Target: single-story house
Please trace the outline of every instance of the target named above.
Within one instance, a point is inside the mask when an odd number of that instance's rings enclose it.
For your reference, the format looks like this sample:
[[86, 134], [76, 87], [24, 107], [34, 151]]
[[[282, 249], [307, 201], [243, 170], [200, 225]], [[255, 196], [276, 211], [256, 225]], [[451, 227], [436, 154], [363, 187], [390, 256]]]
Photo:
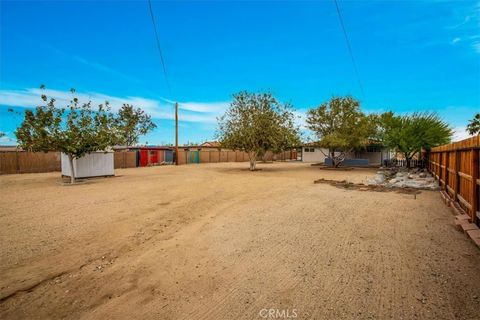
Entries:
[[[355, 150], [347, 154], [345, 158], [347, 163], [352, 166], [357, 165], [366, 165], [379, 166], [383, 164], [384, 160], [391, 159], [392, 153], [390, 149], [377, 144], [371, 144], [362, 149]], [[302, 162], [327, 163], [329, 162], [329, 149], [320, 147], [317, 143], [310, 143], [302, 146]], [[347, 161], [349, 160], [363, 160], [361, 161]]]
[[216, 141], [207, 141], [203, 143], [199, 146], [201, 147], [204, 148], [219, 148], [221, 147], [220, 142]]

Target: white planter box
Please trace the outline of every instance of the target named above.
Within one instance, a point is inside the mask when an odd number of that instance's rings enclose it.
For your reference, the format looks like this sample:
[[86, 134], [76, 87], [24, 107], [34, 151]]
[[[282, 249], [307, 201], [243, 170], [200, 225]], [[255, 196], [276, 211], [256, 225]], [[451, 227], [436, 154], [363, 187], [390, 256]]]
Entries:
[[[75, 178], [83, 178], [105, 176], [114, 176], [114, 156], [113, 152], [95, 152], [85, 155], [84, 157], [74, 160], [73, 163], [75, 175]], [[67, 155], [61, 152], [61, 167], [63, 176], [71, 176], [70, 163]]]

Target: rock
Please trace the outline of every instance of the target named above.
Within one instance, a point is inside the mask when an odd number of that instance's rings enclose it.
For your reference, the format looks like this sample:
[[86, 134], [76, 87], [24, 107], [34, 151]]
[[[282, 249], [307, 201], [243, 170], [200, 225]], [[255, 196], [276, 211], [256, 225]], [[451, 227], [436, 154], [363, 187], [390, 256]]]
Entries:
[[383, 173], [379, 174], [377, 173], [374, 178], [374, 179], [377, 184], [381, 184], [385, 182], [385, 179]]
[[421, 188], [425, 186], [419, 181], [415, 180], [409, 180], [405, 182], [405, 186], [407, 187], [414, 188]]
[[437, 190], [439, 189], [438, 185], [435, 180], [425, 169], [415, 168], [408, 170], [404, 168], [391, 168], [382, 172], [382, 171], [377, 172], [375, 176], [369, 179], [367, 184], [372, 185], [381, 185], [388, 188], [407, 188], [422, 189]]

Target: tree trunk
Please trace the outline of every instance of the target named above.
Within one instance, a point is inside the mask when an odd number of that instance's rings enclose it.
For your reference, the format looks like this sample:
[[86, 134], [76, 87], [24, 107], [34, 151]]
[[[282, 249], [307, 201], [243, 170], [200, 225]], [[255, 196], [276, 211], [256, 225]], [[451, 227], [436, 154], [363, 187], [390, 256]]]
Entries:
[[69, 162], [70, 168], [70, 183], [73, 184], [75, 183], [75, 177], [74, 166], [73, 161], [74, 159], [72, 155], [68, 155]]
[[336, 168], [338, 168], [340, 166], [341, 162], [342, 161], [337, 161], [337, 159], [335, 159], [334, 166]]
[[250, 171], [254, 171], [256, 168], [256, 153], [254, 152], [249, 152], [248, 155], [249, 153], [250, 170]]
[[334, 168], [338, 168], [342, 162], [339, 158], [335, 156], [335, 151], [329, 153], [332, 155], [330, 155], [332, 162], [332, 167]]
[[409, 169], [410, 169], [411, 165], [411, 158], [413, 157], [408, 157], [407, 155], [405, 156], [406, 160], [406, 168]]

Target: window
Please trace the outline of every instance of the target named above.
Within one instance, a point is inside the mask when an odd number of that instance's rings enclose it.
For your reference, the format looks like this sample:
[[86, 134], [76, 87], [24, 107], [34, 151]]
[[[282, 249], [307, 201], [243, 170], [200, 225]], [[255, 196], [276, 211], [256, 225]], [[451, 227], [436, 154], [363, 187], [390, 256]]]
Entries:
[[367, 152], [381, 152], [381, 147], [379, 146], [367, 146], [366, 149]]
[[305, 148], [305, 152], [315, 152], [315, 149], [313, 148]]

